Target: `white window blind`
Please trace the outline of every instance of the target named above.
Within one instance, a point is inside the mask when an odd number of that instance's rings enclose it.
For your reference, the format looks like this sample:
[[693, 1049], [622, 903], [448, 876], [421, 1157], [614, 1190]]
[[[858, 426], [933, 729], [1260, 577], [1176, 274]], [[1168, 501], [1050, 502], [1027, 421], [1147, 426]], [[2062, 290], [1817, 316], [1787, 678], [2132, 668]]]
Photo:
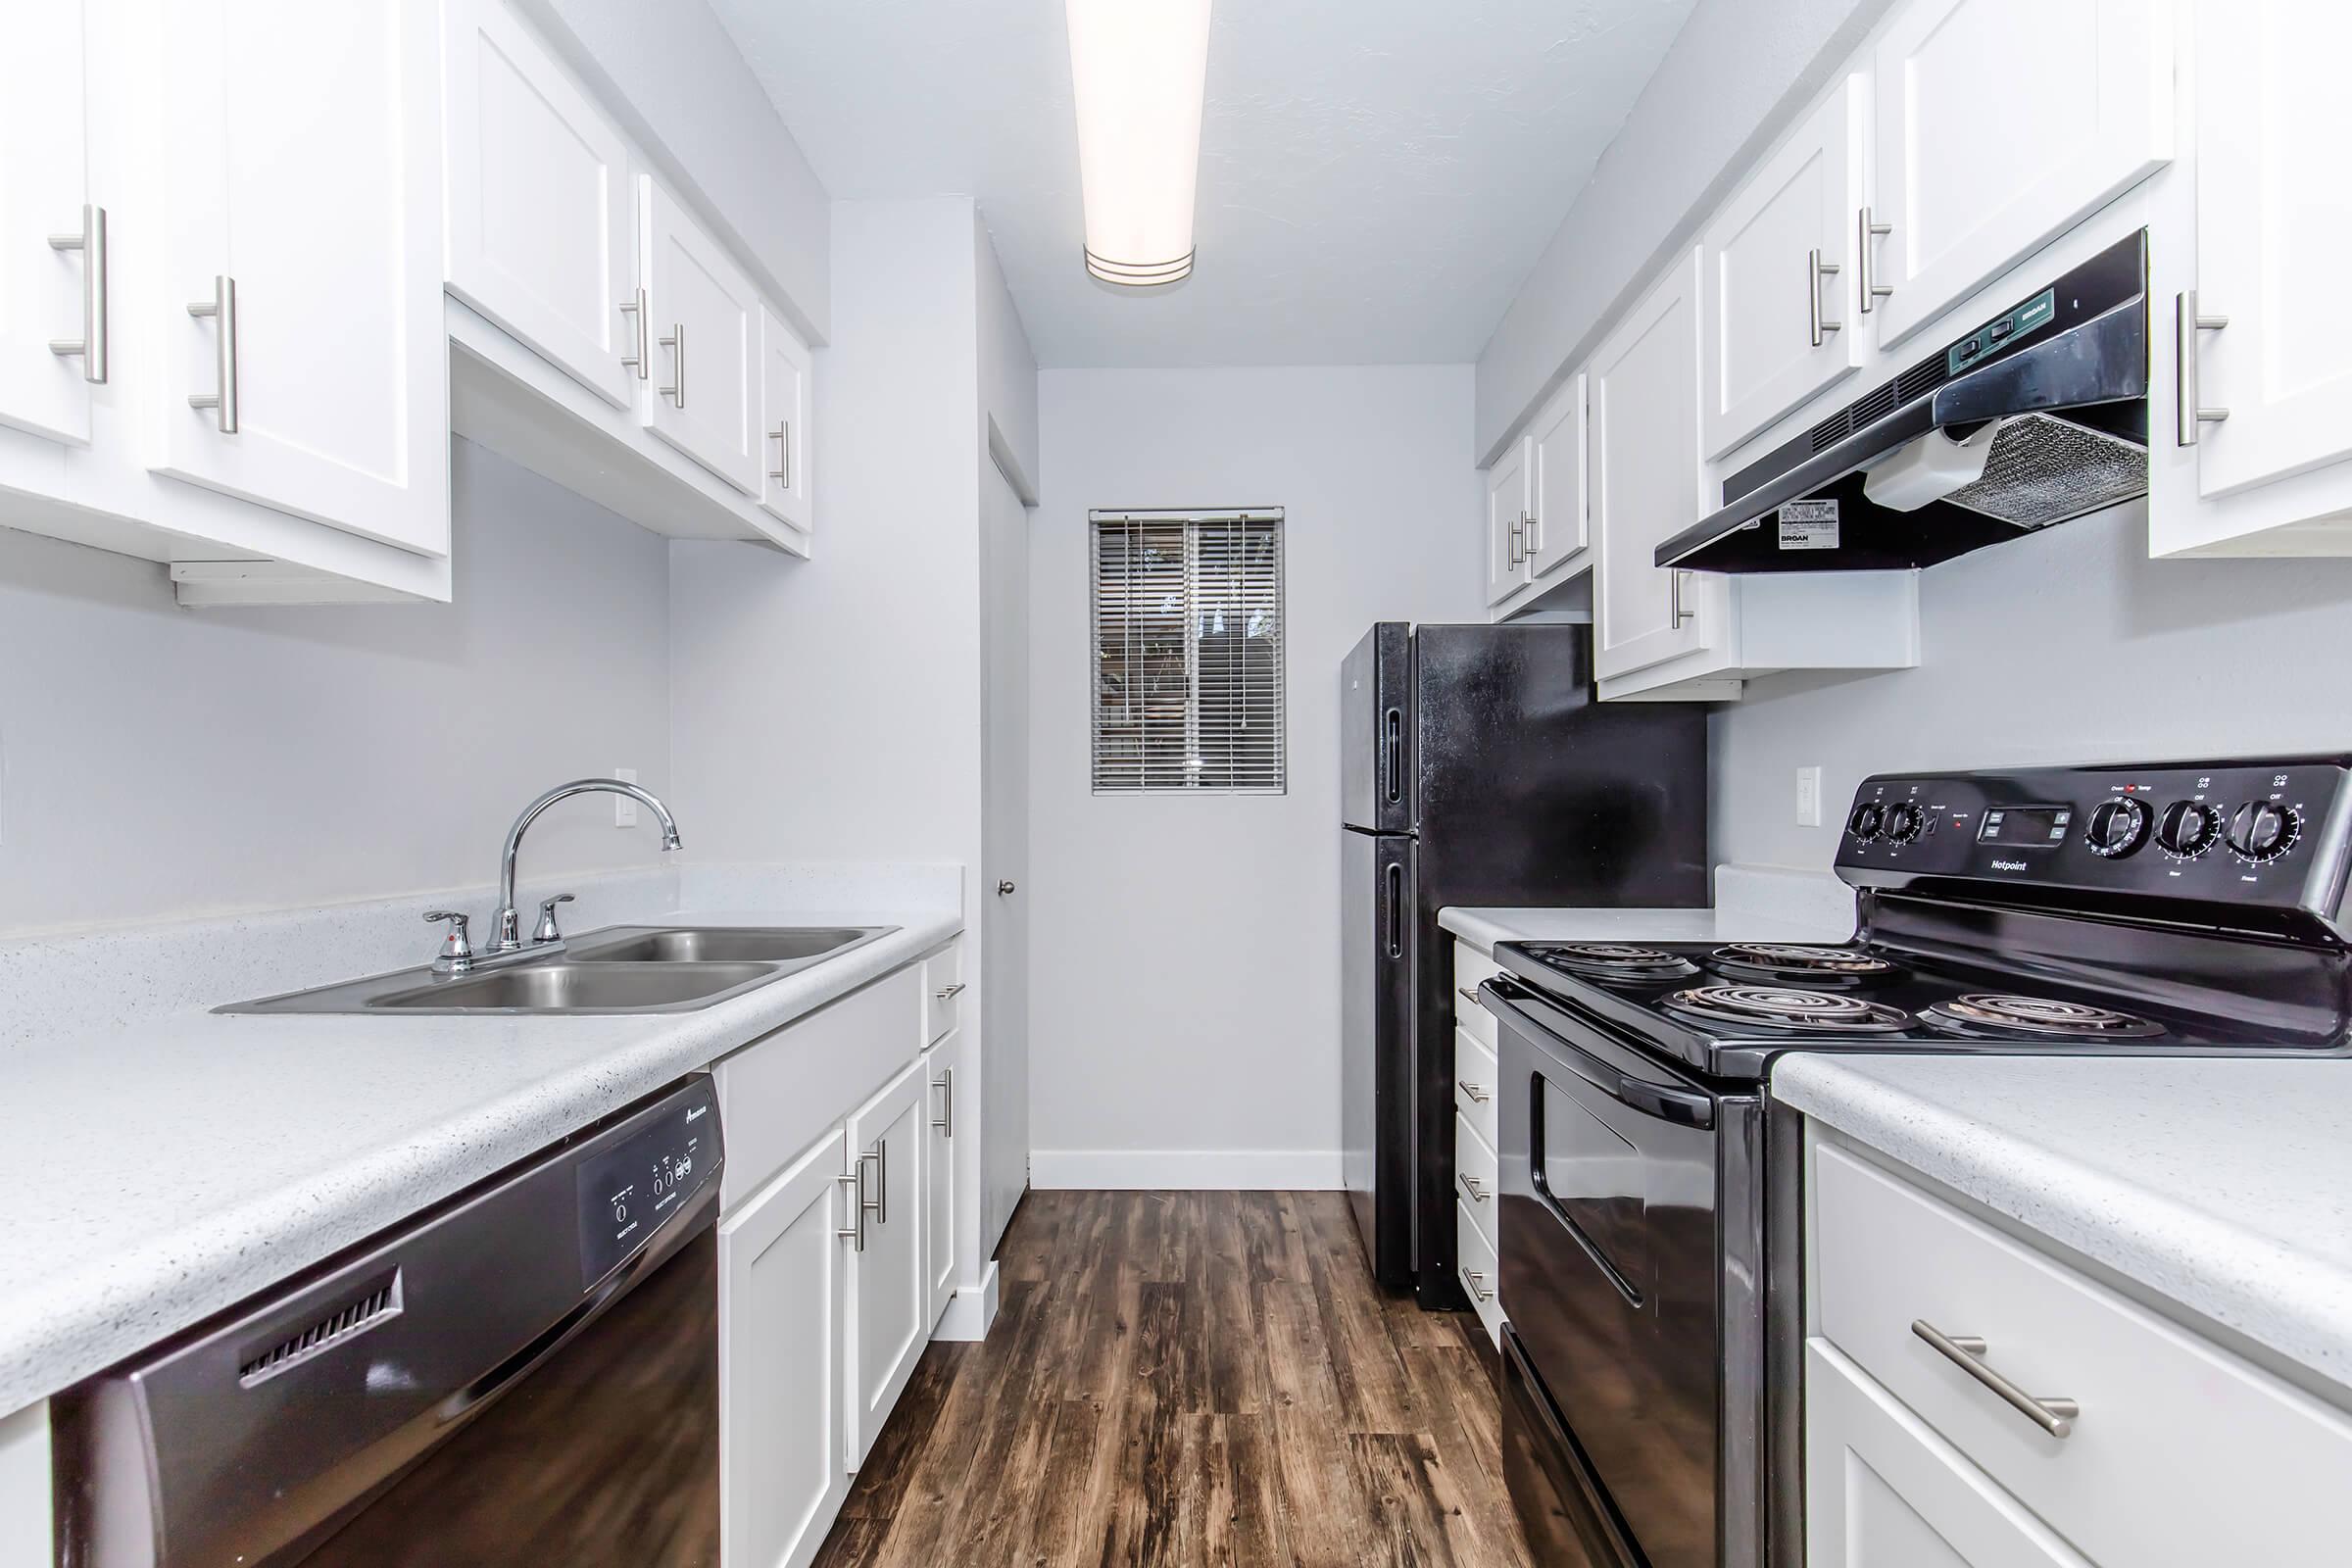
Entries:
[[1097, 793], [1201, 791], [1281, 793], [1287, 780], [1282, 509], [1230, 512], [1093, 512], [1093, 784]]

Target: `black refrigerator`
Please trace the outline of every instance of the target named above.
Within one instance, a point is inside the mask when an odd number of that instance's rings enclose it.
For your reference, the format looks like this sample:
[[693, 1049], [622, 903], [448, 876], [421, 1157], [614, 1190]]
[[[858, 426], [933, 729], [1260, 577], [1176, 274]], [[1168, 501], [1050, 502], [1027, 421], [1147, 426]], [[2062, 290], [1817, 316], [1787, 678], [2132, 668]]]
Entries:
[[1444, 906], [1698, 906], [1708, 902], [1707, 714], [1690, 703], [1599, 703], [1593, 684], [1591, 625], [1421, 625], [1376, 623], [1345, 661], [1342, 675], [1343, 1010], [1342, 1098], [1344, 1184], [1376, 1279], [1435, 1309], [1462, 1304], [1455, 1273], [1451, 940], [1436, 923]]

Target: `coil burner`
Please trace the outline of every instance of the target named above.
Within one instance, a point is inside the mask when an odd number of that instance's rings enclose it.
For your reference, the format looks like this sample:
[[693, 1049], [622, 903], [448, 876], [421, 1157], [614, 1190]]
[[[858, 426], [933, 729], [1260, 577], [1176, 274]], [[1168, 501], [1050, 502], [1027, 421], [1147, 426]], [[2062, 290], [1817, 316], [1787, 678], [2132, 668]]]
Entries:
[[1719, 948], [1708, 957], [1711, 965], [1729, 977], [1820, 986], [1855, 986], [1895, 978], [1900, 971], [1895, 963], [1860, 949], [1843, 946], [1743, 943]]
[[2101, 1006], [2052, 999], [2001, 994], [1972, 994], [1929, 1005], [1920, 1015], [1928, 1024], [1948, 1033], [1979, 1038], [2070, 1038], [2083, 1040], [2149, 1038], [2164, 1035], [2164, 1027], [2144, 1018]]
[[1835, 1034], [1889, 1034], [1903, 1031], [1913, 1021], [1905, 1011], [1851, 996], [1782, 987], [1712, 985], [1678, 991], [1665, 999], [1666, 1008], [1690, 1021]]
[[1546, 965], [1569, 975], [1607, 982], [1632, 983], [1664, 983], [1697, 975], [1697, 967], [1686, 959], [1654, 948], [1618, 943], [1592, 942], [1531, 946], [1528, 951]]

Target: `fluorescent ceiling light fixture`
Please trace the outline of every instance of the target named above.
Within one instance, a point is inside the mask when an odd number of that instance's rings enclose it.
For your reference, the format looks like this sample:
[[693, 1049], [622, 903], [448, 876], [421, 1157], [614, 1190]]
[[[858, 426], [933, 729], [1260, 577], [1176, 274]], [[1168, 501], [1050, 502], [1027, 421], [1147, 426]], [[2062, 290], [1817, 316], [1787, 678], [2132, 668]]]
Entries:
[[1194, 260], [1194, 221], [1211, 0], [1066, 0], [1083, 193], [1086, 262], [1091, 274], [1113, 283], [1136, 286], [1170, 283], [1189, 275]]

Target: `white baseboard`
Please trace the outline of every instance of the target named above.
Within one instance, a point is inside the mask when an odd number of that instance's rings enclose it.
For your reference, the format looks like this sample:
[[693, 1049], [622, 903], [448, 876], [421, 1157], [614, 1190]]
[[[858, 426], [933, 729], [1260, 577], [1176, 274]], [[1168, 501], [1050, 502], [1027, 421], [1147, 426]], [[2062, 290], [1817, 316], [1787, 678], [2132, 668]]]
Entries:
[[1106, 1150], [1038, 1151], [1030, 1153], [1031, 1187], [1052, 1190], [1336, 1190], [1342, 1186], [1341, 1154], [1336, 1151], [1262, 1151], [1241, 1150], [1174, 1151]]
[[932, 1336], [933, 1340], [975, 1342], [984, 1340], [997, 1314], [1000, 1302], [999, 1265], [993, 1258], [987, 1264], [980, 1282], [972, 1286], [959, 1286], [944, 1310]]

